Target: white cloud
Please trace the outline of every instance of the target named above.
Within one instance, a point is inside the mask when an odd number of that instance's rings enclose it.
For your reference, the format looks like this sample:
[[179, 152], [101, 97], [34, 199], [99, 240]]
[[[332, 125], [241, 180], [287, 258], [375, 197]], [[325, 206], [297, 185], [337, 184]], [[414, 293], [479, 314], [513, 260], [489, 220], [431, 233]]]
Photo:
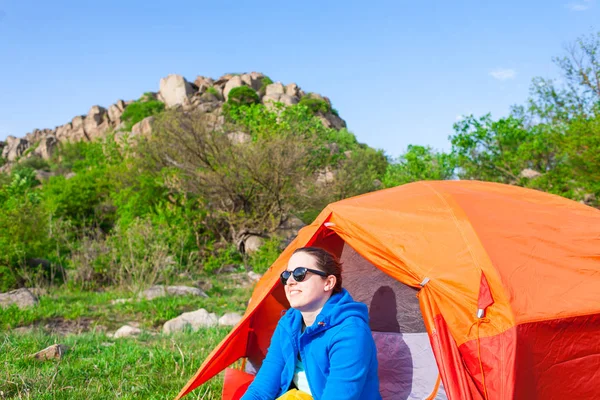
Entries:
[[593, 4], [593, 0], [581, 0], [583, 1], [569, 3], [565, 6], [568, 8], [572, 11], [584, 11], [590, 8]]
[[516, 75], [516, 71], [514, 69], [510, 69], [498, 68], [497, 69], [490, 71], [489, 75], [498, 80], [503, 80], [514, 79]]

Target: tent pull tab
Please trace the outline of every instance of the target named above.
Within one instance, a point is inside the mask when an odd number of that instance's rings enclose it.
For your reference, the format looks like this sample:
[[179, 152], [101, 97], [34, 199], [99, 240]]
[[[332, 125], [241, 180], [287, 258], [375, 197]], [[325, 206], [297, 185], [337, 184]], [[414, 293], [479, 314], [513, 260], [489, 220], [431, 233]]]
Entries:
[[426, 277], [425, 277], [421, 283], [419, 284], [422, 288], [423, 287], [430, 281], [430, 278]]

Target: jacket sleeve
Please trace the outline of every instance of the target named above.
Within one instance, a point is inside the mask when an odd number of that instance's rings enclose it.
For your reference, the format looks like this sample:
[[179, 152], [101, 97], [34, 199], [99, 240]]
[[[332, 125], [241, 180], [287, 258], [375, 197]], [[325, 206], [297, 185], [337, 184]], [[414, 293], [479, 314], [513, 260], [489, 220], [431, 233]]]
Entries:
[[347, 327], [343, 327], [335, 335], [332, 339], [329, 352], [330, 370], [325, 386], [321, 400], [359, 400], [363, 393], [363, 389], [372, 363], [372, 357], [375, 357], [373, 341], [371, 333], [367, 327], [360, 326], [353, 329]]
[[284, 367], [284, 359], [281, 348], [281, 329], [279, 323], [271, 339], [271, 342], [266, 356], [260, 369], [255, 378], [244, 395], [240, 400], [268, 400], [275, 399], [279, 392], [282, 372]]

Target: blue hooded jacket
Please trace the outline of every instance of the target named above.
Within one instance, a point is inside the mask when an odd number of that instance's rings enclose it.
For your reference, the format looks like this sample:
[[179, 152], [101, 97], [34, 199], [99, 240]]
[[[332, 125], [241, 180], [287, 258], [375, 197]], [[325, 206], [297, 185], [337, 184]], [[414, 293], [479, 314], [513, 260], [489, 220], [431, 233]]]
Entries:
[[344, 288], [342, 292], [332, 295], [315, 320], [314, 324], [308, 327], [301, 334], [302, 316], [299, 310], [289, 309], [281, 318], [272, 337], [267, 355], [258, 373], [242, 400], [262, 400], [275, 399], [287, 391], [292, 381], [297, 357], [299, 352], [303, 364], [310, 389], [315, 400], [380, 400], [377, 357], [375, 344], [368, 324], [368, 311], [366, 305], [354, 301], [349, 293]]

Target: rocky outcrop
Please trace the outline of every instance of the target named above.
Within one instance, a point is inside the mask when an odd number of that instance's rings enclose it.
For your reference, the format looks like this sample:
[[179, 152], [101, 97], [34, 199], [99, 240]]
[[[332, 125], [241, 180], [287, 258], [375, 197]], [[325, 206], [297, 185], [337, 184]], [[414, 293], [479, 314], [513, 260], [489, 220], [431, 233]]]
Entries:
[[2, 151], [2, 157], [6, 159], [9, 163], [15, 161], [23, 155], [30, 145], [30, 144], [26, 139], [22, 139], [12, 136], [8, 136], [6, 140], [5, 145]]
[[[163, 101], [167, 107], [181, 107], [185, 110], [195, 109], [208, 113], [211, 127], [216, 129], [225, 123], [225, 118], [221, 113], [222, 105], [228, 98], [230, 91], [236, 87], [247, 86], [256, 91], [262, 103], [271, 109], [277, 109], [275, 103], [280, 103], [287, 107], [296, 104], [306, 95], [296, 83], [284, 84], [278, 81], [263, 87], [264, 74], [256, 72], [239, 74], [226, 74], [215, 80], [209, 77], [199, 76], [191, 84], [181, 75], [172, 74], [160, 80], [158, 93], [149, 92], [150, 98]], [[0, 144], [1, 156], [9, 163], [1, 168], [3, 172], [9, 171], [13, 163], [25, 157], [37, 156], [46, 159], [51, 158], [54, 151], [61, 143], [98, 140], [105, 137], [108, 132], [115, 131], [117, 139], [124, 137], [122, 116], [126, 108], [132, 101], [118, 100], [107, 108], [97, 105], [92, 106], [86, 115], [75, 116], [71, 121], [51, 129], [36, 129], [21, 138], [10, 136]], [[130, 137], [151, 135], [153, 118], [149, 117], [133, 125]], [[324, 125], [336, 129], [346, 128], [346, 122], [334, 114], [329, 112], [318, 114]], [[231, 135], [231, 140], [237, 143], [245, 143], [248, 137], [244, 134]], [[321, 99], [331, 105], [329, 98], [310, 92], [311, 98]]]

